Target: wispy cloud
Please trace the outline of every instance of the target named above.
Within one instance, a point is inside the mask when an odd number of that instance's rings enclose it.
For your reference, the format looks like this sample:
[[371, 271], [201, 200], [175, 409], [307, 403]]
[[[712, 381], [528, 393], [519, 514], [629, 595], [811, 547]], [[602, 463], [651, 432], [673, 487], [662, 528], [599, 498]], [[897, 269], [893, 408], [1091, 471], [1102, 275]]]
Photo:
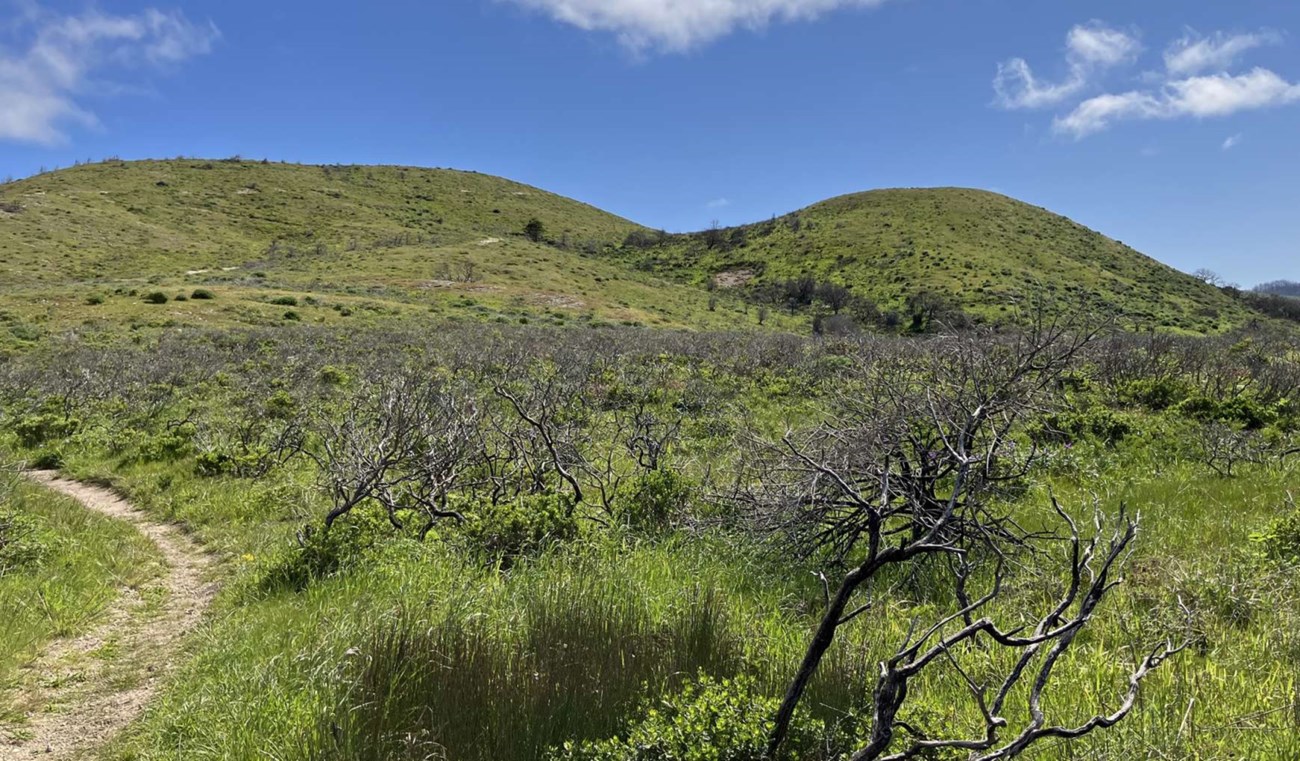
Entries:
[[1227, 151], [1231, 150], [1240, 144], [1243, 138], [1242, 134], [1239, 133], [1226, 138], [1222, 145], [1222, 150]]
[[1257, 33], [1230, 35], [1220, 32], [1210, 37], [1202, 37], [1190, 31], [1181, 39], [1173, 43], [1166, 51], [1164, 57], [1167, 70], [1173, 75], [1184, 76], [1196, 74], [1206, 71], [1222, 71], [1234, 64], [1239, 57], [1250, 50], [1266, 45], [1280, 43], [1281, 35], [1268, 30]]
[[1095, 21], [1072, 29], [1067, 40], [1068, 78], [1056, 83], [1039, 81], [1022, 58], [1000, 63], [993, 85], [999, 105], [1005, 108], [1043, 108], [1073, 103], [1069, 111], [1053, 119], [1053, 132], [1078, 139], [1100, 132], [1124, 121], [1221, 118], [1234, 114], [1300, 102], [1300, 86], [1261, 66], [1237, 75], [1228, 70], [1244, 54], [1263, 45], [1280, 42], [1281, 36], [1273, 31], [1232, 35], [1220, 32], [1207, 37], [1190, 32], [1164, 49], [1164, 72], [1147, 72], [1136, 79], [1146, 87], [1086, 96], [1085, 90], [1100, 90], [1100, 75], [1107, 70], [1136, 62], [1141, 49], [1136, 33], [1122, 32]]
[[1284, 105], [1300, 101], [1300, 85], [1290, 83], [1272, 71], [1257, 68], [1243, 75], [1216, 74], [1169, 81], [1158, 91], [1132, 91], [1120, 94], [1101, 95], [1084, 101], [1068, 114], [1055, 120], [1054, 128], [1057, 132], [1080, 138], [1102, 131], [1121, 121], [1132, 120], [1176, 119], [1182, 117], [1205, 118], [1228, 116], [1240, 112]]
[[95, 114], [80, 102], [92, 87], [101, 93], [120, 87], [108, 87], [99, 79], [114, 73], [162, 68], [208, 52], [220, 35], [214, 24], [192, 24], [181, 12], [150, 9], [134, 15], [110, 15], [93, 10], [77, 15], [61, 15], [45, 11], [33, 4], [25, 4], [22, 16], [3, 30], [12, 45], [0, 45], [0, 139], [53, 145], [67, 140], [65, 129], [70, 126], [90, 127], [99, 124]]
[[726, 198], [719, 198], [708, 201], [705, 205], [707, 209], [718, 209], [725, 208], [731, 205], [731, 201]]
[[1097, 21], [1071, 28], [1067, 36], [1066, 47], [1067, 77], [1058, 82], [1043, 81], [1035, 75], [1029, 63], [1024, 58], [1014, 58], [999, 64], [994, 86], [998, 104], [1007, 109], [1034, 109], [1057, 105], [1085, 89], [1093, 77], [1100, 72], [1131, 60], [1141, 51], [1141, 45], [1136, 36]]
[[672, 52], [683, 52], [720, 38], [740, 28], [759, 29], [771, 23], [814, 19], [825, 13], [845, 8], [879, 6], [889, 0], [511, 0], [517, 4], [543, 12], [556, 20], [585, 30], [614, 33], [625, 47], [637, 52], [655, 49]]

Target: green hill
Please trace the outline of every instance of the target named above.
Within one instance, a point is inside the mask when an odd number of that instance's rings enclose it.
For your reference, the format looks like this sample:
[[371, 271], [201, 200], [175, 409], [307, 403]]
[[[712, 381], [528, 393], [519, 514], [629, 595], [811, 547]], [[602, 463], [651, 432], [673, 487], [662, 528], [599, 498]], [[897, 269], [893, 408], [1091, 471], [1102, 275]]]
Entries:
[[[845, 285], [883, 310], [905, 310], [909, 297], [927, 293], [982, 319], [995, 320], [1027, 292], [1047, 290], [1126, 315], [1139, 325], [1206, 333], [1242, 324], [1258, 314], [1233, 298], [1060, 216], [992, 193], [954, 189], [877, 191], [833, 199], [781, 218], [736, 228], [681, 235], [660, 234], [585, 204], [500, 178], [462, 171], [378, 166], [309, 166], [233, 160], [176, 159], [83, 165], [0, 185], [0, 345], [29, 343], [73, 327], [159, 328], [180, 325], [272, 324], [286, 320], [331, 323], [423, 318], [559, 324], [629, 324], [684, 328], [757, 328], [764, 285], [802, 277]], [[764, 327], [806, 331], [814, 310], [764, 310]]]
[[[731, 327], [741, 321], [747, 306], [734, 299], [712, 304], [704, 291], [637, 271], [596, 255], [622, 241], [639, 226], [584, 204], [511, 181], [470, 172], [399, 167], [319, 166], [177, 159], [168, 161], [110, 162], [75, 167], [0, 186], [0, 342], [29, 342], [72, 327], [128, 325], [135, 329], [188, 325], [270, 324], [287, 319], [326, 323], [418, 318], [639, 324], [662, 327]], [[534, 218], [542, 224], [538, 241], [523, 231]], [[191, 299], [195, 288], [213, 295], [213, 299]]]
[[1135, 324], [1195, 332], [1212, 332], [1243, 323], [1256, 315], [1231, 296], [1066, 218], [998, 194], [977, 190], [942, 188], [874, 191], [835, 198], [767, 222], [688, 235], [658, 236], [634, 235], [620, 255], [641, 269], [667, 274], [692, 282], [753, 289], [783, 280], [805, 276], [845, 285], [886, 309], [901, 309], [908, 297], [922, 293], [938, 295], [973, 314], [993, 318], [1030, 291], [1046, 291], [1130, 318]]

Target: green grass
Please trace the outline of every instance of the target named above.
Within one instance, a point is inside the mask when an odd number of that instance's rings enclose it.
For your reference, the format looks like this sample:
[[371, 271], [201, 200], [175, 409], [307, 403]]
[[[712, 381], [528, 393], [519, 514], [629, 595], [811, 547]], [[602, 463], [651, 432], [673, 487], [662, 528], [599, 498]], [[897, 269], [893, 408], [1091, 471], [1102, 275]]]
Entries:
[[1121, 315], [1142, 327], [1205, 333], [1242, 325], [1253, 316], [1250, 310], [1218, 290], [1069, 219], [998, 194], [972, 189], [940, 188], [874, 191], [835, 198], [770, 221], [720, 231], [724, 241], [739, 233], [743, 242], [708, 246], [704, 235], [670, 236], [663, 244], [646, 249], [624, 248], [621, 258], [647, 270], [701, 285], [720, 273], [747, 271], [754, 285], [808, 275], [848, 286], [887, 309], [901, 308], [906, 297], [924, 291], [941, 294], [976, 315], [989, 319], [1005, 318], [1027, 295], [1047, 291], [1066, 301], [1081, 302]]
[[[941, 294], [983, 320], [1007, 319], [1027, 294], [1044, 291], [1124, 316], [1132, 325], [1184, 332], [1218, 332], [1259, 317], [1229, 296], [1062, 217], [990, 192], [954, 189], [876, 191], [837, 198], [768, 222], [743, 227], [743, 241], [709, 248], [701, 235], [672, 236], [651, 249], [624, 247], [629, 232], [652, 236], [643, 227], [588, 205], [507, 180], [471, 172], [406, 167], [328, 166], [179, 159], [82, 165], [0, 186], [0, 200], [22, 210], [0, 213], [0, 350], [22, 349], [70, 330], [153, 331], [180, 326], [272, 326], [294, 321], [329, 325], [444, 324], [449, 321], [716, 329], [759, 329], [757, 308], [733, 288], [704, 289], [720, 273], [749, 271], [755, 285], [805, 275], [848, 285], [887, 310], [901, 308], [906, 297], [924, 291]], [[807, 333], [812, 316], [788, 314], [774, 305], [764, 327]], [[534, 243], [523, 231], [534, 217], [545, 226], [544, 240]], [[216, 298], [177, 300], [200, 288]], [[276, 300], [298, 299], [293, 318]], [[151, 292], [168, 297], [165, 303], [147, 303]]]
[[[178, 326], [284, 325], [287, 310], [276, 301], [298, 300], [293, 310], [303, 322], [337, 325], [463, 321], [565, 325], [636, 325], [679, 328], [757, 327], [756, 315], [738, 298], [722, 298], [710, 309], [710, 296], [702, 290], [631, 269], [599, 255], [639, 226], [584, 204], [503, 179], [470, 172], [396, 167], [327, 167], [223, 161], [179, 160], [89, 164], [0, 186], [0, 198], [23, 208], [0, 219], [0, 284], [5, 303], [0, 312], [0, 348], [20, 349], [69, 330], [151, 331]], [[522, 231], [533, 217], [544, 222], [545, 240], [533, 243]], [[773, 316], [770, 325], [806, 328], [801, 322]], [[176, 300], [200, 288], [215, 298]], [[150, 303], [144, 298], [153, 292], [169, 297], [165, 303]]]
[[[637, 713], [637, 697], [649, 698], [704, 669], [714, 674], [750, 673], [769, 694], [779, 694], [814, 622], [821, 588], [810, 578], [794, 575], [752, 548], [699, 536], [636, 544], [596, 534], [575, 546], [501, 573], [438, 545], [398, 540], [340, 575], [318, 581], [301, 593], [264, 591], [258, 583], [292, 542], [274, 510], [261, 525], [251, 507], [282, 487], [231, 482], [203, 490], [177, 480], [169, 485], [189, 522], [239, 543], [222, 522], [246, 526], [247, 554], [228, 565], [230, 580], [215, 615], [194, 646], [194, 656], [148, 717], [115, 747], [112, 757], [145, 759], [238, 757], [390, 759], [423, 758], [437, 746], [454, 759], [536, 759], [561, 739], [600, 738], [618, 733]], [[1055, 721], [1079, 720], [1116, 703], [1135, 650], [1151, 644], [1157, 621], [1179, 625], [1176, 598], [1193, 610], [1193, 647], [1148, 680], [1135, 715], [1115, 729], [1073, 745], [1047, 745], [1028, 757], [1044, 759], [1128, 759], [1141, 747], [1174, 759], [1293, 758], [1299, 751], [1300, 581], [1292, 570], [1266, 563], [1252, 550], [1251, 536], [1281, 512], [1295, 470], [1262, 466], [1229, 481], [1158, 448], [1136, 441], [1117, 450], [1071, 451], [1015, 508], [1024, 521], [1042, 519], [1049, 485], [1072, 512], [1085, 518], [1095, 502], [1109, 515], [1123, 502], [1142, 512], [1143, 529], [1127, 579], [1057, 674], [1047, 708]], [[808, 704], [831, 721], [852, 709], [871, 680], [872, 664], [906, 633], [911, 616], [932, 613], [923, 578], [899, 579], [890, 602], [849, 629], [834, 651]], [[956, 675], [938, 669], [916, 683], [908, 720], [937, 729], [980, 725]], [[992, 613], [1010, 623], [1027, 607], [1044, 607], [1055, 586], [1052, 563], [1040, 559], [1041, 580], [1028, 576]], [[126, 470], [139, 489], [152, 477]]]
[[33, 484], [21, 483], [17, 488], [13, 506], [20, 512], [33, 517], [38, 527], [37, 539], [46, 547], [37, 565], [0, 576], [0, 685], [11, 682], [16, 668], [38, 653], [44, 645], [56, 638], [69, 637], [89, 630], [123, 588], [137, 588], [162, 573], [161, 557], [152, 543], [129, 525], [89, 511], [73, 500]]

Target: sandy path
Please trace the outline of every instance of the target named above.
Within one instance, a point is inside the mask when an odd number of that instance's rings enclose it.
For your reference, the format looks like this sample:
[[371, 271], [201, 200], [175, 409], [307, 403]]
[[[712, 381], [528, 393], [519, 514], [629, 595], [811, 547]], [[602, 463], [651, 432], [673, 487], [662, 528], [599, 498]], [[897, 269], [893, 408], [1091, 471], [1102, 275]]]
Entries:
[[[28, 472], [30, 478], [79, 501], [89, 509], [132, 524], [156, 544], [168, 567], [163, 577], [138, 590], [124, 590], [106, 612], [102, 625], [77, 638], [55, 642], [26, 669], [18, 689], [17, 702], [26, 709], [28, 721], [19, 727], [0, 727], [0, 761], [31, 758], [64, 759], [90, 754], [140, 715], [173, 666], [184, 635], [195, 628], [213, 597], [214, 587], [202, 578], [212, 560], [177, 527], [156, 522], [107, 489], [62, 479], [55, 472]], [[110, 648], [116, 653], [110, 660], [93, 654]]]

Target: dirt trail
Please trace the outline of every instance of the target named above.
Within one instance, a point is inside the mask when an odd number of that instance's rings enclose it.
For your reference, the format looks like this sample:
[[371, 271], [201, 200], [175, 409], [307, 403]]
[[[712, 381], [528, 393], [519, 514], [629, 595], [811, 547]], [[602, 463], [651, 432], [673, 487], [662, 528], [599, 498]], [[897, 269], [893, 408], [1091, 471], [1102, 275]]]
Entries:
[[60, 478], [56, 473], [39, 471], [26, 474], [32, 479], [77, 500], [93, 511], [130, 523], [156, 544], [168, 567], [163, 576], [138, 590], [124, 589], [94, 630], [75, 638], [55, 642], [25, 670], [19, 681], [15, 703], [27, 713], [27, 722], [14, 728], [0, 724], [0, 761], [32, 758], [65, 759], [89, 755], [140, 715], [172, 669], [184, 635], [196, 628], [216, 589], [202, 578], [212, 559], [177, 527], [156, 522], [109, 490]]

